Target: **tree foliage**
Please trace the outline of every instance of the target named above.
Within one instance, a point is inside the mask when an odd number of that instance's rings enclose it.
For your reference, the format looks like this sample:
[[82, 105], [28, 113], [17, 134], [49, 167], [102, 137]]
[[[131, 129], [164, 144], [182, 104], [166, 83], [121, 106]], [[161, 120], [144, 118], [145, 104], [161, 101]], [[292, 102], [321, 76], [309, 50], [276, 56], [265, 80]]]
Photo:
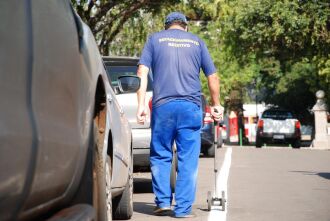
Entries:
[[[237, 95], [245, 102], [261, 101], [291, 109], [297, 112], [313, 106], [315, 102], [315, 92], [320, 89], [325, 90], [330, 107], [330, 4], [328, 0], [190, 0], [181, 1], [177, 0], [158, 1], [154, 0], [114, 0], [110, 1], [102, 0], [86, 0], [72, 1], [79, 14], [90, 27], [97, 39], [100, 48], [103, 54], [139, 56], [148, 35], [154, 32], [162, 30], [164, 18], [170, 11], [180, 11], [188, 15], [190, 31], [200, 36], [206, 43], [220, 75], [221, 83], [222, 104], [226, 96]], [[202, 76], [202, 84], [204, 93], [208, 93], [206, 79]]]
[[78, 0], [71, 0], [73, 5], [86, 24], [88, 24], [97, 40], [100, 49], [103, 54], [109, 54], [109, 46], [111, 42], [113, 42], [116, 37], [122, 30], [125, 23], [130, 20], [137, 17], [141, 16], [142, 11], [149, 12], [153, 14], [157, 14], [162, 7], [166, 7], [173, 4], [180, 2], [179, 0], [165, 0], [161, 1], [155, 0]]
[[[330, 77], [329, 73], [330, 53], [330, 3], [326, 0], [318, 0], [312, 1], [296, 0], [292, 1], [286, 0], [232, 0], [224, 5], [231, 10], [223, 10], [223, 15], [220, 19], [222, 30], [221, 35], [224, 51], [227, 51], [229, 56], [238, 60], [242, 69], [247, 66], [256, 65], [259, 70], [256, 77], [259, 83], [258, 87], [264, 89], [266, 96], [262, 96], [266, 102], [295, 110], [297, 112], [307, 108], [311, 108], [315, 102], [315, 95], [316, 90], [321, 89], [325, 90], [329, 99], [330, 97]], [[256, 58], [251, 61], [251, 57]]]

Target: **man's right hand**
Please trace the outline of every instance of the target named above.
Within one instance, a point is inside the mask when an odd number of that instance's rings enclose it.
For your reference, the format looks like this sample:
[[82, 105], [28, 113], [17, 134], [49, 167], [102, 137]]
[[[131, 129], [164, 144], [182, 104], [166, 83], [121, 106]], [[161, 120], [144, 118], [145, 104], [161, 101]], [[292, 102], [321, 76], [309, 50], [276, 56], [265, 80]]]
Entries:
[[224, 108], [220, 105], [216, 105], [218, 106], [212, 106], [211, 109], [211, 113], [215, 121], [219, 121], [223, 120], [223, 116]]
[[143, 125], [145, 123], [146, 119], [147, 113], [145, 109], [145, 107], [139, 107], [137, 113], [137, 122], [138, 124], [142, 124]]
[[141, 78], [140, 88], [137, 92], [138, 107], [137, 114], [137, 123], [140, 124], [144, 124], [144, 123], [146, 120], [147, 113], [145, 103], [145, 98], [148, 80], [148, 75], [149, 69], [148, 67], [143, 65], [139, 65], [137, 72], [137, 76]]

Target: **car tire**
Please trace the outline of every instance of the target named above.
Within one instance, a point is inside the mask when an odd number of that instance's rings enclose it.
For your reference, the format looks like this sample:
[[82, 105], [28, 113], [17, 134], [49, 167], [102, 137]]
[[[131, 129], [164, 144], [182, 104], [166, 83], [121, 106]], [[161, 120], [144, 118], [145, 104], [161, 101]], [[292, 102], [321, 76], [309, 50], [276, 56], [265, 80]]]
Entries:
[[131, 218], [133, 214], [133, 164], [132, 155], [131, 157], [131, 163], [129, 169], [129, 176], [124, 190], [122, 194], [114, 198], [112, 202], [113, 202], [113, 219], [120, 220], [127, 220]]
[[295, 141], [291, 143], [291, 146], [296, 149], [300, 148], [301, 147], [301, 143], [300, 139], [296, 139]]
[[97, 138], [97, 133], [98, 129], [97, 126], [93, 125], [92, 135], [91, 136], [89, 148], [87, 150], [84, 172], [81, 180], [79, 188], [70, 205], [83, 204], [88, 204], [93, 206], [96, 212], [97, 220], [104, 221], [112, 221], [112, 204], [111, 197], [112, 199], [111, 190], [111, 160], [109, 156], [107, 156], [104, 161], [100, 153], [102, 153], [99, 148], [100, 144]]
[[208, 157], [214, 157], [215, 155], [215, 146], [214, 145], [210, 145], [206, 150], [204, 154]]
[[93, 168], [93, 204], [97, 211], [97, 220], [104, 221], [112, 221], [112, 204], [111, 183], [111, 172], [112, 168], [111, 159], [108, 155], [104, 160], [102, 155], [103, 151], [102, 152], [103, 140], [98, 140], [98, 135], [99, 131], [97, 125], [94, 128], [94, 136], [96, 136], [95, 142], [95, 146], [94, 151], [95, 151]]
[[256, 148], [261, 148], [263, 144], [263, 143], [260, 138], [257, 137], [256, 140]]
[[111, 188], [112, 166], [111, 159], [112, 161], [112, 156], [107, 155], [108, 147], [104, 142], [108, 140], [105, 129], [106, 125], [107, 109], [105, 101], [105, 95], [101, 92], [96, 92], [95, 99], [94, 113], [90, 123], [89, 143], [86, 152], [86, 157], [85, 166], [79, 187], [71, 204], [86, 203], [92, 205], [94, 208], [96, 216], [96, 220], [101, 221], [112, 221], [112, 199]]

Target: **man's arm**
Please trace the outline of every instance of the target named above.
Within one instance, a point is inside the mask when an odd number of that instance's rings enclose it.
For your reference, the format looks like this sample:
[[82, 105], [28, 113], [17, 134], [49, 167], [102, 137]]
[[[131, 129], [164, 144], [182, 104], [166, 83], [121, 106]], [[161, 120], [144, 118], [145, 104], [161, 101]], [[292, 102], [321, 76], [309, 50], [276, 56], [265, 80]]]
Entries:
[[148, 77], [149, 69], [147, 66], [143, 65], [139, 65], [137, 72], [137, 76], [140, 77], [141, 81], [140, 88], [137, 92], [138, 105], [137, 116], [137, 122], [140, 124], [144, 124], [144, 121], [145, 123], [147, 113], [145, 109], [145, 98], [148, 80]]
[[214, 73], [212, 74], [207, 76], [208, 84], [209, 89], [212, 103], [211, 112], [212, 115], [216, 121], [220, 121], [222, 118], [223, 112], [223, 108], [220, 104], [220, 100], [219, 102], [220, 96], [220, 86], [219, 79], [216, 73]]

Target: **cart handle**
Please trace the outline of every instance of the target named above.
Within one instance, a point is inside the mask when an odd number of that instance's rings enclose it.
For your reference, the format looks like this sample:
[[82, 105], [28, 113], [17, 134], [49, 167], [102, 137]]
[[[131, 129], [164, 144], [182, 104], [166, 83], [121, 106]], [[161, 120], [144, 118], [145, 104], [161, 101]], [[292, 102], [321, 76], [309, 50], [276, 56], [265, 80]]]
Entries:
[[[213, 118], [214, 124], [214, 126], [219, 127], [223, 127], [224, 123], [224, 120], [217, 121], [214, 119]], [[218, 110], [216, 109], [214, 109], [214, 112], [218, 113]]]

